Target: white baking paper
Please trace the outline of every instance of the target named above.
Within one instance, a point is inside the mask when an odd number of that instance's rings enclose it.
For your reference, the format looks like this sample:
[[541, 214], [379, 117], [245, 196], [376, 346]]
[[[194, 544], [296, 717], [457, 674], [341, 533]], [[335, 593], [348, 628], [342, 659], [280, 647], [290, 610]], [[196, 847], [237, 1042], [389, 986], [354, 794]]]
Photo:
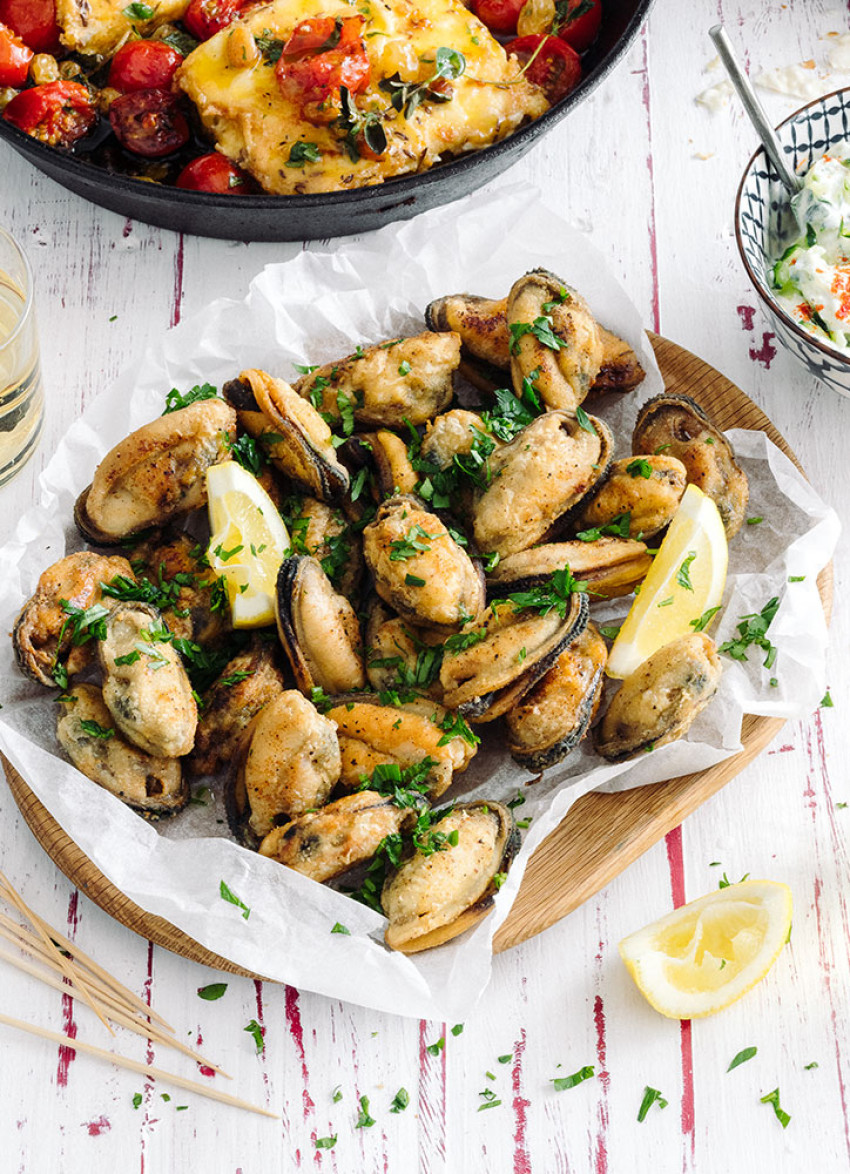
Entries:
[[[751, 484], [750, 515], [764, 516], [760, 526], [746, 526], [732, 544], [726, 606], [716, 632], [719, 641], [730, 637], [740, 614], [757, 611], [775, 594], [782, 602], [769, 636], [779, 650], [774, 669], [764, 670], [759, 649], [743, 664], [726, 659], [719, 695], [694, 724], [687, 739], [622, 765], [608, 766], [584, 745], [535, 783], [498, 748], [486, 744], [448, 796], [512, 799], [520, 789], [527, 799], [516, 815], [531, 819], [521, 850], [496, 901], [496, 911], [471, 931], [439, 949], [410, 957], [388, 951], [382, 941], [384, 918], [355, 901], [239, 846], [228, 837], [220, 800], [152, 826], [65, 762], [53, 737], [56, 709], [52, 695], [20, 677], [7, 640], [0, 650], [3, 703], [0, 746], [53, 816], [106, 876], [144, 909], [164, 917], [208, 948], [266, 977], [385, 1011], [458, 1022], [471, 1010], [489, 981], [492, 936], [509, 911], [530, 854], [584, 792], [594, 788], [621, 789], [708, 767], [738, 750], [743, 712], [803, 718], [816, 706], [825, 689], [826, 629], [816, 587], [816, 574], [830, 559], [839, 531], [838, 520], [788, 460], [760, 433], [736, 432], [732, 437]], [[166, 391], [206, 380], [218, 386], [245, 367], [259, 367], [291, 379], [294, 362], [320, 363], [350, 353], [355, 346], [422, 330], [422, 309], [433, 297], [464, 290], [499, 298], [521, 272], [536, 266], [549, 268], [583, 293], [600, 321], [634, 345], [648, 374], [636, 396], [612, 397], [598, 410], [612, 425], [625, 455], [638, 402], [662, 390], [661, 379], [637, 312], [587, 240], [546, 207], [536, 190], [520, 185], [458, 203], [327, 252], [310, 251], [285, 264], [268, 266], [252, 283], [245, 301], [220, 300], [174, 329], [92, 404], [70, 430], [42, 476], [42, 502], [24, 517], [3, 550], [0, 613], [6, 631], [47, 565], [82, 545], [71, 521], [73, 501], [106, 451], [130, 430], [161, 414]], [[219, 897], [222, 879], [250, 910], [249, 916]], [[604, 618], [624, 616], [628, 602], [609, 604]], [[336, 921], [350, 929], [350, 936], [330, 933]]]

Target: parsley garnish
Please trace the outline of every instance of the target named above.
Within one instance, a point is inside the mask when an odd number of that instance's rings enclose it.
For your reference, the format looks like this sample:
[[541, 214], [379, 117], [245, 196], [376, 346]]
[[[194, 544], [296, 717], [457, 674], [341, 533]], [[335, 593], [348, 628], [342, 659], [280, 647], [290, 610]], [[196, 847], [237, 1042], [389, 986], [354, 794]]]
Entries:
[[437, 743], [438, 747], [448, 744], [454, 737], [459, 737], [473, 747], [480, 743], [480, 739], [471, 729], [463, 717], [458, 713], [448, 712], [439, 726], [444, 733]]
[[759, 612], [743, 616], [737, 626], [738, 636], [732, 640], [726, 642], [719, 646], [718, 652], [727, 653], [732, 659], [747, 661], [746, 650], [753, 644], [767, 651], [763, 667], [772, 668], [776, 659], [777, 649], [765, 635], [779, 608], [779, 597], [773, 597]]
[[321, 161], [321, 153], [317, 144], [313, 142], [302, 141], [298, 141], [291, 146], [288, 158], [285, 166], [293, 168], [304, 167], [305, 163], [310, 162], [315, 163]]
[[145, 3], [135, 2], [130, 4], [122, 10], [122, 14], [131, 22], [136, 21], [144, 22], [152, 19], [155, 14], [155, 9]]
[[390, 1112], [394, 1113], [398, 1113], [406, 1109], [409, 1104], [409, 1095], [406, 1089], [402, 1087], [398, 1091], [393, 1099], [390, 1108]]
[[251, 1035], [254, 1041], [256, 1048], [256, 1054], [260, 1054], [264, 1051], [265, 1045], [264, 1035], [266, 1030], [258, 1023], [256, 1019], [253, 1019], [242, 1029]]
[[405, 359], [398, 367], [398, 374], [403, 377], [406, 377], [410, 372], [412, 368], [410, 363]]
[[576, 409], [576, 418], [581, 428], [592, 435], [598, 435], [595, 428], [590, 418], [580, 405]]
[[614, 640], [619, 633], [620, 629], [618, 626], [600, 626], [599, 629], [600, 633], [605, 637]]
[[254, 438], [246, 434], [239, 437], [236, 441], [230, 442], [229, 438], [225, 438], [225, 443], [233, 459], [255, 476], [259, 476], [267, 464], [267, 457]]
[[680, 586], [689, 591], [693, 592], [693, 586], [690, 579], [690, 566], [697, 557], [696, 551], [689, 551], [688, 555], [679, 568], [676, 574], [676, 581]]
[[336, 922], [331, 930], [331, 934], [341, 934], [350, 936], [350, 930], [344, 925], [342, 923]]
[[819, 1066], [818, 1062], [812, 1062], [804, 1066], [804, 1069], [807, 1070], [817, 1069]]
[[721, 604], [715, 607], [707, 609], [699, 618], [689, 621], [689, 625], [697, 632], [703, 631], [708, 627], [716, 613], [721, 610]]
[[583, 1067], [578, 1071], [572, 1075], [551, 1079], [556, 1091], [563, 1091], [572, 1088], [581, 1083], [595, 1076], [595, 1067], [592, 1065]]
[[134, 1109], [138, 1109], [141, 1105], [143, 1101], [143, 1095], [137, 1092], [133, 1096], [132, 1100], [132, 1104]]
[[418, 553], [428, 551], [432, 548], [428, 543], [439, 537], [439, 534], [429, 534], [418, 524], [411, 527], [404, 538], [392, 540], [390, 544], [390, 561], [397, 561], [409, 559]]
[[445, 1047], [445, 1037], [441, 1036], [436, 1042], [426, 1046], [427, 1053], [432, 1056], [438, 1056]]
[[472, 647], [486, 639], [488, 634], [486, 627], [481, 627], [453, 634], [448, 637], [444, 643], [444, 650], [456, 653]]
[[656, 1103], [661, 1108], [667, 1107], [668, 1102], [662, 1095], [659, 1090], [646, 1086], [644, 1095], [637, 1118], [638, 1122], [644, 1121], [650, 1108]]
[[787, 1128], [791, 1118], [780, 1106], [779, 1098], [780, 1097], [778, 1085], [774, 1090], [760, 1098], [760, 1103], [764, 1104], [768, 1103], [772, 1105], [776, 1116], [783, 1128]]
[[242, 911], [242, 917], [246, 920], [249, 918], [251, 910], [241, 900], [227, 885], [222, 879], [220, 882], [220, 897], [227, 902], [236, 906]]
[[315, 1149], [332, 1149], [336, 1145], [338, 1138], [338, 1134], [315, 1139]]
[[548, 581], [522, 592], [510, 593], [507, 598], [519, 609], [537, 609], [543, 615], [554, 609], [561, 617], [565, 618], [572, 594], [587, 592], [587, 582], [575, 580], [567, 564], [563, 569], [555, 571], [550, 577]]
[[223, 996], [227, 989], [228, 984], [220, 982], [218, 983], [213, 983], [197, 989], [197, 995], [202, 999], [208, 1001], [215, 1001], [219, 999]]
[[114, 737], [116, 730], [112, 727], [103, 727], [93, 720], [83, 719], [80, 722], [81, 729], [87, 734], [101, 740], [108, 740]]
[[369, 1098], [364, 1095], [359, 1098], [360, 1109], [355, 1128], [371, 1127], [377, 1122], [370, 1116], [369, 1109]]
[[834, 704], [831, 698], [830, 692], [827, 691], [821, 701], [819, 708], [831, 708]]
[[718, 885], [718, 889], [723, 889], [735, 883], [742, 883], [750, 876], [749, 872], [744, 875], [739, 882], [731, 882], [724, 871]]
[[426, 585], [426, 580], [412, 574], [407, 574], [405, 577], [405, 584], [410, 586], [421, 587]]
[[637, 457], [626, 466], [626, 471], [633, 479], [639, 476], [645, 479], [650, 479], [652, 474], [652, 467], [646, 458]]
[[539, 376], [539, 367], [524, 378], [521, 396], [519, 398], [506, 388], [495, 389], [493, 393], [496, 401], [496, 410], [492, 412], [485, 411], [481, 415], [482, 421], [487, 429], [501, 441], [509, 441], [540, 414], [542, 406], [535, 384]]
[[731, 1071], [738, 1066], [752, 1059], [757, 1053], [757, 1047], [751, 1046], [738, 1052], [729, 1065], [727, 1072]]
[[624, 538], [629, 538], [631, 519], [631, 511], [616, 515], [611, 521], [600, 526], [581, 531], [576, 534], [577, 539], [584, 542], [591, 542], [599, 540], [602, 536], [609, 535]]
[[747, 518], [747, 525], [756, 525], [761, 524], [764, 520], [764, 518], [760, 516], [755, 516]]
[[463, 1033], [464, 1028], [464, 1024], [456, 1024], [451, 1028], [451, 1032], [453, 1036], [457, 1036]]
[[183, 395], [178, 389], [173, 388], [166, 394], [166, 406], [161, 415], [168, 414], [180, 410], [197, 402], [214, 398], [218, 398], [217, 389], [208, 383], [196, 385]]
[[533, 323], [514, 323], [509, 325], [510, 341], [510, 353], [516, 355], [519, 351], [519, 344], [522, 337], [530, 333], [549, 349], [557, 351], [569, 345], [553, 333], [553, 323], [551, 317], [544, 314], [535, 319]]

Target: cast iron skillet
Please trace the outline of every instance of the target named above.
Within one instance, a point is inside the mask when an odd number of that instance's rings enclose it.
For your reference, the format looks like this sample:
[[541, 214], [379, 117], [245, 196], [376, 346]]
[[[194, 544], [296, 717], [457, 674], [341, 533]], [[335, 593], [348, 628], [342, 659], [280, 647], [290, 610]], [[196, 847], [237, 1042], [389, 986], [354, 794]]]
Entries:
[[62, 186], [111, 211], [168, 229], [210, 237], [248, 241], [278, 241], [323, 239], [368, 231], [458, 199], [501, 175], [594, 89], [629, 49], [654, 0], [605, 0], [601, 35], [584, 60], [584, 76], [578, 87], [563, 101], [504, 141], [425, 172], [389, 181], [385, 184], [340, 192], [279, 196], [267, 195], [245, 196], [191, 192], [143, 181], [99, 168], [84, 158], [47, 147], [0, 118], [0, 138]]

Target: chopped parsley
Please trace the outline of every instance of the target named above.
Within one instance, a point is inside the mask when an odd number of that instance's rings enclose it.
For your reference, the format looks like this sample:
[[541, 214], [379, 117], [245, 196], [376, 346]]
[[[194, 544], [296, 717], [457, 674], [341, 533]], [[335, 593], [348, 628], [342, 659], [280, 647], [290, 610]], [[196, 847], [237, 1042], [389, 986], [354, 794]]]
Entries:
[[337, 1143], [338, 1135], [332, 1135], [320, 1138], [316, 1138], [315, 1143], [315, 1147], [317, 1150], [322, 1149], [333, 1149]]
[[534, 609], [545, 615], [554, 609], [564, 619], [573, 594], [587, 592], [587, 582], [575, 580], [568, 565], [565, 567], [554, 572], [547, 582], [533, 587], [526, 591], [511, 593], [507, 597], [518, 609]]
[[727, 1073], [740, 1065], [752, 1059], [757, 1053], [757, 1047], [751, 1046], [745, 1048], [737, 1053], [727, 1068]]
[[307, 162], [316, 163], [321, 160], [321, 152], [316, 142], [298, 141], [292, 145], [285, 166], [292, 168], [304, 167]]
[[227, 885], [224, 880], [221, 880], [219, 889], [220, 897], [225, 901], [238, 907], [242, 912], [242, 917], [246, 920], [249, 918], [251, 910], [242, 901]]
[[431, 549], [429, 542], [439, 537], [439, 534], [429, 534], [418, 524], [411, 527], [404, 538], [391, 540], [390, 545], [390, 561], [397, 561], [406, 560], [421, 552], [425, 552]]
[[520, 339], [530, 333], [540, 342], [549, 349], [557, 351], [569, 345], [554, 333], [552, 319], [547, 315], [541, 315], [535, 319], [533, 323], [514, 323], [509, 325], [510, 343], [510, 353], [516, 355], [519, 351]]
[[595, 427], [590, 418], [580, 405], [576, 409], [576, 418], [582, 430], [586, 431], [592, 435], [597, 435]]
[[699, 617], [690, 621], [689, 624], [696, 632], [702, 632], [708, 627], [716, 613], [721, 610], [721, 605], [719, 605], [708, 609]]
[[480, 743], [480, 739], [471, 729], [460, 713], [448, 712], [438, 727], [445, 732], [437, 743], [438, 747], [448, 744], [456, 737], [460, 737], [471, 746], [474, 747]]
[[350, 930], [344, 925], [342, 923], [336, 922], [331, 930], [331, 934], [341, 934], [350, 936]]
[[443, 646], [445, 651], [456, 653], [472, 647], [486, 639], [488, 634], [486, 627], [475, 628], [450, 635], [445, 641]]
[[831, 698], [830, 692], [828, 690], [824, 696], [820, 703], [819, 708], [831, 708], [834, 704]]
[[583, 1067], [572, 1075], [552, 1079], [555, 1091], [563, 1091], [572, 1088], [585, 1081], [595, 1076], [595, 1067], [592, 1065]]
[[719, 646], [718, 652], [727, 654], [734, 660], [747, 661], [747, 649], [753, 645], [761, 648], [767, 652], [763, 667], [771, 669], [776, 661], [777, 649], [765, 635], [779, 608], [779, 597], [772, 597], [759, 612], [743, 616], [737, 626], [738, 636]]
[[451, 1028], [451, 1032], [453, 1036], [457, 1036], [463, 1033], [464, 1028], [464, 1024], [456, 1024]]
[[438, 1056], [445, 1047], [445, 1037], [441, 1036], [438, 1040], [426, 1047], [427, 1053], [432, 1056]]
[[104, 740], [108, 740], [114, 737], [116, 730], [112, 727], [103, 727], [93, 720], [85, 719], [80, 720], [80, 728], [87, 734], [98, 739]]
[[501, 388], [494, 390], [493, 394], [496, 401], [496, 410], [481, 412], [482, 421], [489, 432], [500, 440], [508, 442], [542, 412], [542, 404], [535, 385], [540, 372], [538, 367], [524, 378], [521, 395], [517, 397], [511, 390]]
[[256, 477], [260, 475], [267, 464], [266, 455], [253, 437], [245, 434], [232, 442], [226, 437], [225, 443], [230, 453], [231, 457]]
[[718, 889], [723, 889], [737, 883], [742, 883], [750, 876], [749, 872], [744, 875], [739, 882], [731, 882], [724, 871], [718, 885]]
[[668, 1101], [663, 1097], [659, 1090], [646, 1086], [644, 1096], [641, 1103], [637, 1118], [638, 1122], [643, 1122], [652, 1106], [657, 1103], [660, 1109], [668, 1106]]
[[162, 415], [178, 411], [197, 402], [218, 397], [216, 388], [208, 383], [193, 386], [186, 394], [181, 394], [178, 389], [173, 388], [166, 394], [166, 405]]
[[760, 1103], [765, 1104], [772, 1104], [775, 1115], [784, 1129], [787, 1127], [791, 1119], [790, 1115], [781, 1108], [779, 1099], [780, 1095], [778, 1085], [775, 1089], [760, 1098]]
[[217, 982], [219, 983], [213, 983], [197, 989], [197, 996], [206, 1001], [215, 1001], [221, 998], [227, 990], [228, 983]]
[[747, 517], [747, 525], [756, 525], [761, 524], [765, 519], [761, 516]]
[[370, 1103], [369, 1098], [364, 1095], [359, 1098], [359, 1102], [360, 1108], [358, 1118], [355, 1127], [360, 1128], [371, 1127], [376, 1123], [374, 1118], [372, 1118], [369, 1112]]
[[404, 1110], [408, 1107], [410, 1099], [407, 1090], [401, 1087], [394, 1097], [390, 1107], [390, 1112], [394, 1113], [398, 1113]]
[[687, 556], [677, 571], [676, 576], [676, 581], [678, 585], [689, 591], [693, 592], [694, 589], [690, 577], [690, 567], [698, 555], [695, 551], [689, 551]]
[[398, 374], [403, 377], [405, 377], [410, 373], [411, 369], [411, 364], [407, 360], [403, 360], [398, 369]]
[[626, 471], [633, 479], [639, 476], [645, 479], [650, 479], [652, 475], [652, 467], [646, 458], [637, 457], [626, 466]]
[[631, 517], [631, 511], [617, 514], [611, 521], [600, 526], [581, 531], [576, 534], [577, 539], [584, 542], [594, 542], [607, 535], [628, 539], [630, 533]]
[[405, 577], [405, 584], [410, 586], [421, 587], [426, 586], [426, 580], [409, 573]]
[[133, 1096], [132, 1100], [132, 1104], [134, 1109], [139, 1109], [143, 1101], [143, 1095], [137, 1092]]
[[155, 14], [155, 9], [146, 3], [139, 2], [135, 2], [130, 4], [122, 10], [122, 14], [131, 22], [137, 21], [144, 22], [153, 18]]
[[256, 1019], [253, 1019], [242, 1029], [246, 1032], [251, 1035], [256, 1047], [256, 1054], [260, 1054], [264, 1052], [265, 1044], [265, 1029], [258, 1023]]

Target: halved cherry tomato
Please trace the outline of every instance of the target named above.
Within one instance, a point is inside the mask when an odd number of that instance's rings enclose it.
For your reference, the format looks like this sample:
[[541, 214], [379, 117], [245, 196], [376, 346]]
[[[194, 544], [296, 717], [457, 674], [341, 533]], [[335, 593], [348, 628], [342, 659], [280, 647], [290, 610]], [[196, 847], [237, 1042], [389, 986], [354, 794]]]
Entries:
[[490, 31], [505, 33], [516, 33], [519, 14], [526, 0], [473, 0], [472, 11]]
[[36, 52], [56, 53], [61, 48], [59, 38], [60, 30], [56, 20], [55, 5], [54, 0], [0, 0], [0, 21], [14, 31], [30, 49]]
[[3, 118], [31, 136], [52, 146], [68, 147], [89, 132], [97, 120], [97, 113], [89, 91], [81, 84], [70, 81], [59, 80], [24, 90], [10, 101], [3, 112]]
[[295, 29], [284, 47], [276, 68], [276, 76], [283, 91], [299, 101], [322, 102], [344, 85], [350, 93], [357, 93], [368, 87], [371, 77], [371, 69], [361, 34], [364, 22], [361, 16], [346, 18], [316, 18], [302, 22]]
[[10, 87], [18, 89], [23, 87], [27, 80], [29, 64], [34, 55], [33, 51], [9, 28], [0, 22], [0, 86]]
[[256, 189], [254, 183], [247, 175], [223, 155], [216, 151], [193, 159], [181, 172], [176, 181], [176, 186], [182, 189], [223, 194], [252, 194]]
[[109, 86], [123, 93], [127, 93], [150, 89], [170, 90], [173, 76], [184, 59], [179, 52], [163, 41], [153, 40], [137, 40], [125, 43], [113, 57], [108, 78]]
[[205, 41], [232, 23], [248, 0], [191, 0], [188, 8], [182, 19], [188, 31], [199, 41]]
[[599, 31], [602, 17], [602, 9], [601, 0], [567, 0], [567, 11], [557, 27], [557, 35], [579, 53], [583, 52], [595, 39]]
[[113, 101], [109, 109], [109, 118], [114, 133], [123, 147], [146, 158], [158, 158], [172, 153], [185, 145], [190, 136], [189, 126], [179, 107], [179, 99], [175, 96], [160, 90], [144, 90], [122, 95]]
[[578, 83], [581, 77], [581, 63], [578, 54], [568, 45], [558, 37], [531, 34], [514, 40], [505, 45], [507, 55], [515, 55], [523, 64], [529, 61], [543, 41], [544, 42], [525, 75], [528, 80], [541, 87], [550, 103], [555, 104], [566, 96]]

